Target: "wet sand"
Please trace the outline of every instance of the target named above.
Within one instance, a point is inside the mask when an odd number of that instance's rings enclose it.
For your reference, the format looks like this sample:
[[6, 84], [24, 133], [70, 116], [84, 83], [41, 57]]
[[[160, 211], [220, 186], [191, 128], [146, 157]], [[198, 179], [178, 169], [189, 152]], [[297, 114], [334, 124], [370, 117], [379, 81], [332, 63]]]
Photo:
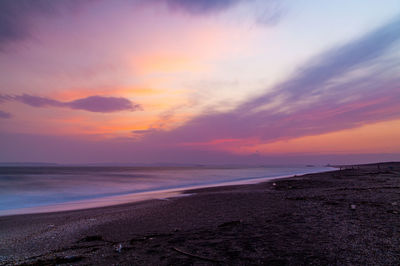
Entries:
[[209, 265], [230, 264], [237, 265], [344, 265], [400, 265], [400, 162], [349, 167], [344, 170], [313, 174], [277, 180], [261, 184], [219, 187], [186, 191], [190, 196], [165, 200], [156, 200], [94, 209], [42, 214], [20, 215], [0, 217], [0, 265], [52, 265], [56, 264], [101, 265]]

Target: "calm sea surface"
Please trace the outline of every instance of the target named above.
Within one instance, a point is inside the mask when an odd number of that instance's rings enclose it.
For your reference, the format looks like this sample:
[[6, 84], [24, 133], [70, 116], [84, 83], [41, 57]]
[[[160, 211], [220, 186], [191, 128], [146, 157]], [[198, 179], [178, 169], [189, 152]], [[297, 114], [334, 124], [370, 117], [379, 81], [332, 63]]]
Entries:
[[277, 177], [316, 172], [328, 171], [333, 169], [326, 167], [255, 167], [251, 168], [235, 167], [218, 167], [214, 168], [208, 167], [57, 167], [0, 167], [0, 215], [66, 210], [103, 206], [152, 198], [161, 198], [171, 196], [177, 196], [173, 192], [192, 187], [213, 186], [227, 184], [252, 183]]

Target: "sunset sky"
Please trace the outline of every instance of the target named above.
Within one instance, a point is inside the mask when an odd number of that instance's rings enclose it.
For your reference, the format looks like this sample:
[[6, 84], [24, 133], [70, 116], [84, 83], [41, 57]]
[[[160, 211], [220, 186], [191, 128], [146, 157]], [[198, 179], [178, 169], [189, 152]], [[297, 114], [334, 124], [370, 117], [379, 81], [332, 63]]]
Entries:
[[288, 0], [142, 0], [92, 1], [2, 0], [0, 6], [0, 162], [113, 163], [156, 163], [160, 162], [183, 163], [344, 163], [400, 160], [400, 0], [352, 0], [322, 1]]

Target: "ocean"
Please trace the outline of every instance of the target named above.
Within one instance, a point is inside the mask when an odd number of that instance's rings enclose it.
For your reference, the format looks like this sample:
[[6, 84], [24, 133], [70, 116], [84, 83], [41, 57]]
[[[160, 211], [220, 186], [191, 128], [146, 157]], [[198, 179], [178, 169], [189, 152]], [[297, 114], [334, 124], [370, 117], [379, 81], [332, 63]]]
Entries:
[[181, 191], [194, 188], [235, 184], [255, 183], [264, 181], [268, 179], [333, 170], [329, 167], [207, 167], [203, 166], [199, 167], [115, 167], [105, 166], [99, 167], [87, 166], [83, 167], [69, 166], [55, 166], [45, 167], [41, 166], [29, 167], [18, 166], [16, 167], [0, 167], [0, 215], [34, 213], [71, 210], [106, 206], [150, 199], [165, 199], [177, 196], [182, 196]]

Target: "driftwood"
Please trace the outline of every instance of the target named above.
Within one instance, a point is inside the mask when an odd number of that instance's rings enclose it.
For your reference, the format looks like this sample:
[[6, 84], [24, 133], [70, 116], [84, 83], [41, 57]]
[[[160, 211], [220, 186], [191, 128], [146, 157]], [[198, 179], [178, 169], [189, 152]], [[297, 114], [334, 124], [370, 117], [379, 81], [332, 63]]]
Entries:
[[191, 257], [203, 260], [214, 262], [218, 262], [218, 263], [222, 262], [222, 261], [209, 258], [205, 257], [192, 254], [179, 249], [175, 247], [172, 247], [172, 249], [180, 253], [188, 256]]

